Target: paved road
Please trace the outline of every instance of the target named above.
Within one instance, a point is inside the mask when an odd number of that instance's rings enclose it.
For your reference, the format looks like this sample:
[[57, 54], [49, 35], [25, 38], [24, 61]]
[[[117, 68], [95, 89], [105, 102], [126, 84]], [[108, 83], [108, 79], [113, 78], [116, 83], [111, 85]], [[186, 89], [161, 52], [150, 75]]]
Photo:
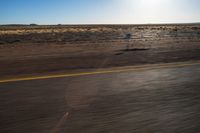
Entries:
[[176, 133], [199, 133], [200, 131], [200, 64], [194, 63], [189, 65], [176, 65], [165, 67], [157, 67], [140, 69], [136, 69], [128, 71], [110, 72], [105, 71], [100, 74], [96, 73], [83, 75], [54, 78], [37, 79], [33, 80], [8, 82], [0, 83], [0, 132], [5, 133], [92, 133]]

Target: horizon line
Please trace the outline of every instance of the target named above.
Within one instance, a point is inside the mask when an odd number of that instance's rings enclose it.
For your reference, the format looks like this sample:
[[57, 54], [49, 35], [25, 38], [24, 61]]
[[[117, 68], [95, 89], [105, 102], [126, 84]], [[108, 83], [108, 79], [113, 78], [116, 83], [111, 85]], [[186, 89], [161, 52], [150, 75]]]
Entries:
[[70, 25], [171, 25], [175, 24], [173, 25], [180, 24], [180, 25], [184, 24], [182, 25], [187, 24], [200, 24], [200, 22], [190, 22], [186, 23], [182, 22], [184, 23], [121, 23], [117, 24], [107, 23], [85, 23], [87, 24], [82, 23], [78, 24], [79, 23], [73, 24], [72, 23], [68, 24], [61, 23], [55, 24], [45, 24], [31, 23], [27, 24], [19, 23], [14, 24], [16, 23], [11, 24], [13, 23], [7, 24], [0, 24], [0, 26], [9, 26], [16, 25], [21, 26], [19, 25], [24, 26], [32, 26], [30, 25], [34, 26], [32, 25], [39, 26], [52, 26], [50, 25], [55, 26], [59, 26], [59, 25], [63, 26], [67, 25], [65, 26]]

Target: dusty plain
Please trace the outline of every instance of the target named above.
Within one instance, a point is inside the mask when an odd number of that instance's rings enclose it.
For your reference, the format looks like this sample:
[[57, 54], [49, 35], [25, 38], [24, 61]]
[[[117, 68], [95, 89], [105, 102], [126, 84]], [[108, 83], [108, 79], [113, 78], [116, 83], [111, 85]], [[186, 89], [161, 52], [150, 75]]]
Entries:
[[[130, 66], [140, 64], [165, 63], [166, 62], [178, 62], [190, 60], [200, 60], [200, 24], [172, 24], [170, 25], [70, 25], [41, 26], [33, 25], [35, 26], [18, 25], [0, 26], [0, 74], [1, 78], [13, 76], [26, 75], [32, 75], [36, 74], [65, 72], [81, 70], [123, 66]], [[127, 39], [125, 38], [127, 34], [132, 34], [131, 39]], [[128, 43], [130, 46], [129, 50], [126, 49]]]
[[[180, 25], [93, 25], [71, 26], [60, 25], [54, 26], [20, 26], [16, 25], [6, 26], [0, 26], [0, 78], [9, 76], [18, 75], [45, 73], [54, 72], [71, 71], [85, 69], [124, 66], [128, 66], [140, 64], [171, 62], [193, 60], [200, 59], [200, 24], [182, 24]], [[126, 39], [126, 34], [131, 34], [131, 39]], [[128, 50], [126, 49], [127, 45], [130, 45]]]

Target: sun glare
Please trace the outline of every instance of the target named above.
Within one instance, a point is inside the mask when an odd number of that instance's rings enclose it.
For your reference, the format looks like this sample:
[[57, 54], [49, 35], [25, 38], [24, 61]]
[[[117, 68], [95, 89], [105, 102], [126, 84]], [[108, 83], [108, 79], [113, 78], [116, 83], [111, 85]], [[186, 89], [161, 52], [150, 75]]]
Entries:
[[163, 1], [164, 0], [140, 0], [139, 6], [141, 6], [143, 8], [150, 9], [159, 8], [161, 5]]
[[131, 8], [135, 8], [141, 10], [141, 9], [144, 10], [148, 11], [149, 10], [155, 10], [161, 8], [163, 5], [164, 7], [164, 4], [166, 0], [140, 0], [136, 1], [130, 0], [123, 0], [123, 2], [124, 4], [129, 6]]
[[140, 0], [140, 4], [139, 2], [138, 5], [137, 10], [138, 8], [138, 14], [142, 15], [141, 16], [141, 18], [145, 19], [143, 20], [148, 20], [148, 22], [154, 22], [156, 19], [161, 17], [163, 12], [162, 12], [165, 7], [165, 1], [167, 0]]
[[156, 6], [160, 4], [161, 0], [141, 0], [142, 4], [149, 6]]

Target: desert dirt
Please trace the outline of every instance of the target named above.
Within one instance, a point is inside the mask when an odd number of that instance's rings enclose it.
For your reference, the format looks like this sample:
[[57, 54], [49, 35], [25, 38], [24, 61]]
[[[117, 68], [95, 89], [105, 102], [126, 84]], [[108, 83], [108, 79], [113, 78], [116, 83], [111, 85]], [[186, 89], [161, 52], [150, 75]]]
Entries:
[[[93, 25], [71, 26], [59, 25], [61, 26], [0, 26], [0, 76], [1, 78], [13, 76], [30, 75], [48, 73], [69, 72], [90, 69], [95, 69], [111, 67], [128, 66], [142, 64], [164, 63], [169, 62], [178, 62], [192, 60], [200, 60], [200, 24], [180, 24], [178, 25]], [[131, 34], [131, 39], [126, 39], [126, 34]], [[127, 44], [131, 45], [127, 51]]]

